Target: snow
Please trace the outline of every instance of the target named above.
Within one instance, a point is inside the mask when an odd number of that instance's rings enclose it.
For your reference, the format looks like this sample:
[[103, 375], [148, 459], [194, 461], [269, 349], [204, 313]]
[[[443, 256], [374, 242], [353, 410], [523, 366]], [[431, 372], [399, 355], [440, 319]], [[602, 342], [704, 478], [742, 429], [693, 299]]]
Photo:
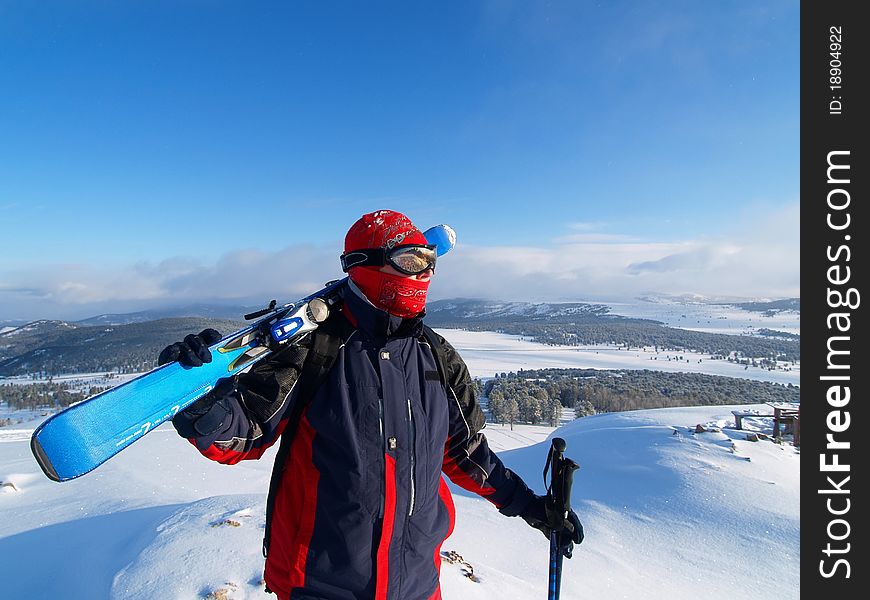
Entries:
[[780, 363], [783, 369], [772, 371], [759, 367], [741, 365], [723, 360], [712, 360], [709, 355], [692, 352], [656, 351], [653, 347], [625, 349], [610, 345], [570, 346], [550, 346], [518, 338], [512, 335], [489, 332], [476, 332], [448, 329], [436, 330], [455, 347], [468, 364], [473, 377], [493, 377], [496, 373], [530, 369], [550, 368], [643, 369], [676, 372], [689, 372], [724, 376], [785, 384], [800, 385], [800, 363], [793, 366]]
[[[542, 472], [550, 437], [557, 435], [567, 440], [567, 454], [582, 465], [576, 474], [572, 502], [586, 529], [586, 540], [564, 566], [562, 598], [727, 599], [753, 597], [799, 598], [799, 452], [789, 444], [746, 440], [747, 431], [733, 430], [732, 408], [771, 411], [767, 405], [676, 408], [596, 415], [567, 423], [560, 428], [488, 425], [484, 431], [493, 449], [540, 494], [543, 490]], [[60, 485], [45, 478], [30, 454], [29, 437], [39, 419], [0, 429], [0, 587], [2, 598], [134, 599], [219, 597], [219, 589], [230, 599], [263, 598], [261, 545], [265, 501], [275, 446], [262, 459], [228, 467], [206, 460], [165, 424], [90, 474]], [[546, 595], [548, 540], [521, 520], [502, 517], [488, 502], [452, 485], [457, 511], [456, 529], [441, 550], [455, 551], [473, 566], [478, 583], [464, 576], [458, 564], [442, 564], [442, 587], [444, 600], [536, 600]], [[636, 360], [627, 352], [544, 351], [505, 335], [444, 332], [459, 349], [474, 375], [552, 366], [632, 367]], [[770, 417], [744, 417], [745, 430], [771, 431]], [[696, 424], [719, 429], [695, 435]]]
[[[586, 540], [564, 567], [563, 598], [696, 598], [729, 599], [754, 594], [796, 599], [799, 564], [799, 455], [791, 446], [744, 441], [745, 431], [693, 434], [696, 423], [729, 423], [731, 406], [642, 411], [587, 417], [560, 428], [557, 433], [568, 442], [568, 454], [582, 464], [575, 478], [573, 503], [586, 528]], [[12, 482], [18, 490], [0, 493], [0, 506], [7, 517], [0, 525], [0, 552], [4, 557], [4, 598], [33, 598], [35, 580], [43, 597], [90, 598], [197, 598], [224, 587], [232, 598], [261, 598], [262, 558], [260, 554], [264, 508], [272, 451], [262, 460], [228, 468], [204, 460], [165, 425], [88, 476], [59, 485], [43, 478], [28, 452], [28, 429], [0, 430], [0, 480]], [[504, 518], [487, 502], [453, 487], [457, 511], [457, 528], [442, 549], [456, 551], [472, 564], [480, 584], [465, 578], [456, 564], [442, 566], [443, 598], [533, 599], [542, 597], [546, 586], [547, 541], [520, 520]], [[549, 428], [487, 426], [485, 432], [506, 463], [540, 493]], [[44, 577], [46, 565], [57, 565], [49, 578]]]
[[792, 310], [779, 311], [769, 316], [764, 313], [746, 310], [732, 305], [695, 302], [679, 302], [663, 300], [655, 301], [645, 301], [640, 299], [632, 302], [610, 302], [611, 314], [631, 317], [657, 320], [671, 327], [704, 332], [737, 335], [756, 335], [758, 330], [766, 328], [793, 334], [800, 334], [800, 313]]
[[[796, 583], [799, 571], [799, 455], [791, 446], [745, 441], [745, 433], [727, 428], [718, 433], [692, 434], [697, 423], [733, 423], [729, 407], [712, 408], [664, 409], [587, 417], [560, 428], [557, 434], [567, 440], [568, 454], [580, 462], [581, 470], [576, 473], [573, 503], [585, 526], [586, 539], [573, 560], [565, 562], [563, 598], [731, 598], [751, 595], [798, 598]], [[546, 580], [546, 541], [537, 532], [506, 522], [482, 503], [464, 494], [457, 494], [457, 530], [448, 543], [472, 563], [482, 580], [481, 589], [492, 580], [512, 584], [473, 595], [477, 598], [539, 598], [544, 587], [535, 583]], [[540, 444], [501, 453], [503, 460], [539, 492], [543, 492], [542, 470], [549, 444]], [[445, 592], [459, 591], [459, 584], [451, 578], [445, 586]], [[525, 548], [523, 560], [516, 560], [517, 548]], [[470, 597], [466, 583], [464, 593], [444, 597]], [[526, 585], [513, 587], [517, 579]]]

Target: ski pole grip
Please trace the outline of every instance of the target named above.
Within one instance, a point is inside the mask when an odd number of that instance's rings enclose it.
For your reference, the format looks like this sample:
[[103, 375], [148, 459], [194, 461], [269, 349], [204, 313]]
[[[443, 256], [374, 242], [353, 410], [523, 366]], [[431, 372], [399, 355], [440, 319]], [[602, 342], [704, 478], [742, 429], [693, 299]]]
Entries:
[[556, 513], [561, 518], [566, 518], [569, 511], [574, 472], [580, 466], [569, 458], [565, 458], [564, 455], [567, 445], [563, 438], [553, 438], [550, 454], [548, 461], [551, 468], [551, 492]]
[[564, 498], [563, 487], [562, 464], [564, 460], [564, 452], [567, 445], [564, 439], [556, 437], [552, 440], [550, 452], [548, 458], [548, 465], [550, 469], [550, 495], [554, 514], [552, 518], [557, 520], [551, 524], [555, 527], [561, 525], [561, 521], [564, 511], [563, 507]]

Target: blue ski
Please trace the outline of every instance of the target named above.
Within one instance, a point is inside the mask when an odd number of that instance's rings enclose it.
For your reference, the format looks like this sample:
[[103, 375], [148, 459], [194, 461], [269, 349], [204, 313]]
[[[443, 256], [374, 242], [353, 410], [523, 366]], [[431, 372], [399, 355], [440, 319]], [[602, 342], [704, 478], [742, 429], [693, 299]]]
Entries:
[[[212, 361], [196, 368], [185, 367], [176, 362], [160, 366], [125, 383], [80, 402], [50, 417], [35, 430], [31, 439], [31, 449], [41, 468], [50, 479], [61, 482], [79, 477], [93, 470], [212, 390], [220, 380], [234, 375], [263, 359], [282, 346], [296, 342], [313, 330], [328, 317], [330, 307], [339, 300], [339, 291], [347, 279], [332, 282], [317, 292], [294, 302], [276, 308], [274, 300], [269, 308], [246, 316], [258, 320], [250, 325], [225, 337], [210, 347]], [[436, 245], [439, 256], [449, 251], [455, 244], [455, 232], [445, 224], [428, 229], [424, 234], [430, 243]]]

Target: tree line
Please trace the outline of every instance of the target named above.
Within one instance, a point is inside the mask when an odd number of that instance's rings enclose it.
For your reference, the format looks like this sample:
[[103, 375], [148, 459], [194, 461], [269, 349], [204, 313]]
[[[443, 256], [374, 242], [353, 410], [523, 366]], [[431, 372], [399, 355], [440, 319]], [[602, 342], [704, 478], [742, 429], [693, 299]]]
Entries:
[[705, 374], [636, 370], [546, 369], [503, 373], [485, 383], [483, 393], [489, 400], [489, 408], [493, 421], [505, 424], [521, 423], [557, 425], [563, 407], [574, 408], [576, 418], [598, 413], [669, 407], [735, 404], [756, 404], [770, 402], [800, 402], [800, 388], [791, 384], [787, 385]]
[[16, 410], [27, 410], [60, 409], [85, 399], [109, 388], [112, 385], [100, 386], [90, 386], [87, 390], [75, 389], [68, 383], [43, 382], [23, 384], [0, 384], [0, 403], [7, 403], [10, 408]]
[[553, 386], [539, 385], [530, 381], [510, 380], [504, 379], [493, 385], [491, 379], [485, 387], [485, 393], [488, 399], [488, 407], [493, 420], [505, 424], [525, 423], [558, 426], [561, 417], [563, 405], [557, 390]]

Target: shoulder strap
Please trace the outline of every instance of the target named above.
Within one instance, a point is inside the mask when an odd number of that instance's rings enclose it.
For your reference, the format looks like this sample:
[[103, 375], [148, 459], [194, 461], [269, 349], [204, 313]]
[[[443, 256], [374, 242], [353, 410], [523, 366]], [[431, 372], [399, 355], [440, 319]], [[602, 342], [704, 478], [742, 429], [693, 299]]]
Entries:
[[447, 377], [447, 371], [445, 351], [442, 343], [443, 339], [432, 328], [423, 323], [423, 337], [430, 346], [436, 361], [438, 371], [441, 381], [445, 388], [445, 390], [449, 388]]
[[318, 389], [325, 379], [337, 357], [340, 346], [349, 336], [352, 328], [344, 317], [337, 315], [332, 319], [328, 320], [312, 333], [312, 343], [303, 365], [298, 384], [300, 388], [297, 401], [292, 411], [298, 418], [311, 400]]
[[352, 334], [352, 327], [342, 315], [336, 315], [326, 321], [311, 333], [311, 345], [304, 361], [296, 384], [299, 388], [282, 435], [271, 478], [266, 510], [266, 523], [262, 554], [267, 555], [271, 529], [271, 519], [284, 465], [303, 413], [326, 378], [338, 354], [340, 346]]
[[[424, 324], [423, 329], [423, 337], [431, 346], [437, 365], [440, 378], [449, 397], [455, 398], [470, 436], [480, 431], [485, 425], [485, 417], [477, 401], [473, 390], [469, 389], [470, 377], [467, 367], [447, 340], [429, 327]], [[453, 377], [458, 380], [450, 384], [448, 364], [453, 368]]]

